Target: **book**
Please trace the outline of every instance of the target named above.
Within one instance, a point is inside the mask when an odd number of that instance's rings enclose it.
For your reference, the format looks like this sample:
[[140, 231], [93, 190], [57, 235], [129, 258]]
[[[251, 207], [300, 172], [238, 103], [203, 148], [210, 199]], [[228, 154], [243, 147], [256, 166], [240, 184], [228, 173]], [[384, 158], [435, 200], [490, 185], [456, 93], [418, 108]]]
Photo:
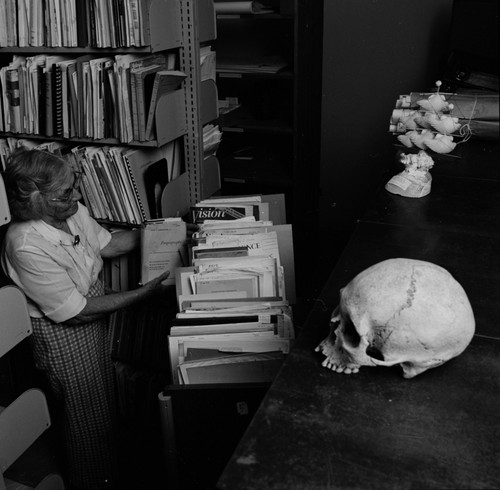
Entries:
[[134, 79], [135, 86], [137, 113], [137, 127], [138, 133], [136, 139], [142, 142], [146, 140], [145, 136], [146, 130], [146, 113], [151, 97], [152, 88], [154, 81], [154, 77], [158, 71], [162, 70], [162, 66], [154, 63], [153, 65], [145, 66], [132, 71], [131, 74]]
[[102, 183], [97, 172], [95, 164], [95, 154], [100, 148], [87, 146], [85, 147], [78, 147], [78, 152], [82, 158], [81, 160], [84, 171], [87, 176], [92, 189], [95, 200], [99, 207], [101, 219], [113, 220], [107, 198], [106, 200], [105, 190], [102, 186]]
[[6, 0], [5, 4], [6, 30], [7, 46], [9, 47], [18, 46], [17, 23], [17, 6], [15, 0]]
[[133, 131], [132, 108], [130, 88], [130, 64], [132, 59], [137, 59], [138, 55], [115, 55], [115, 66], [118, 100], [118, 105], [120, 128], [120, 141], [123, 143], [130, 143], [133, 139]]
[[22, 59], [16, 64], [18, 73], [19, 83], [20, 107], [20, 117], [21, 121], [20, 128], [20, 133], [25, 133], [29, 132], [29, 125], [28, 121], [31, 119], [32, 109], [30, 103], [30, 97], [31, 87], [28, 82], [26, 70], [26, 61], [24, 57], [17, 57]]
[[73, 148], [72, 152], [74, 156], [74, 161], [82, 175], [82, 178], [80, 187], [80, 191], [83, 197], [84, 203], [89, 210], [90, 213], [94, 218], [99, 219], [102, 217], [99, 205], [96, 200], [94, 196], [94, 192], [88, 176], [84, 167], [83, 161], [84, 157], [83, 155], [84, 151], [82, 148], [77, 146], [78, 147]]
[[17, 133], [21, 133], [21, 116], [20, 97], [19, 74], [17, 68], [7, 68], [5, 75], [6, 94], [7, 102], [9, 126], [10, 132]]
[[30, 33], [29, 24], [29, 14], [30, 6], [26, 0], [17, 0], [17, 20], [18, 40], [17, 45], [20, 47], [24, 47], [29, 46]]
[[145, 127], [145, 117], [144, 113], [147, 109], [143, 107], [144, 100], [138, 100], [138, 95], [141, 96], [138, 92], [136, 72], [144, 70], [142, 69], [155, 65], [163, 69], [169, 68], [169, 64], [171, 57], [161, 53], [160, 54], [142, 55], [129, 55], [129, 77], [131, 101], [132, 122], [133, 132], [133, 139], [139, 142], [140, 128], [140, 113], [142, 112]]
[[102, 147], [96, 152], [98, 172], [102, 180], [102, 187], [107, 190], [107, 195], [110, 199], [111, 207], [115, 221], [127, 223], [127, 218], [125, 214], [125, 210], [123, 202], [119, 194], [120, 188], [115, 175], [111, 172], [109, 157], [105, 147]]
[[232, 205], [203, 205], [198, 203], [190, 207], [190, 214], [192, 223], [198, 224], [203, 223], [208, 220], [235, 220], [241, 218], [250, 216], [255, 217], [255, 213], [259, 214], [258, 208], [256, 211], [254, 206], [241, 204], [230, 206]]
[[115, 11], [116, 16], [115, 20], [117, 32], [118, 45], [122, 47], [127, 46], [128, 38], [126, 27], [126, 20], [124, 0], [119, 0], [117, 3], [116, 13]]
[[0, 47], [6, 47], [8, 46], [7, 41], [7, 13], [6, 9], [7, 9], [6, 2], [0, 2]]
[[259, 195], [254, 196], [228, 197], [222, 198], [216, 197], [203, 200], [196, 203], [196, 206], [202, 207], [207, 206], [221, 207], [226, 206], [253, 206], [253, 215], [256, 220], [270, 220], [270, 213], [271, 203], [266, 199]]
[[31, 83], [30, 91], [31, 103], [30, 102], [32, 118], [31, 116], [28, 121], [30, 128], [34, 134], [45, 134], [45, 107], [44, 94], [45, 96], [44, 77], [43, 71], [45, 65], [46, 55], [42, 54], [27, 58], [27, 68], [29, 83]]
[[[115, 55], [115, 69], [117, 90], [117, 94], [119, 101], [118, 106], [120, 126], [120, 140], [124, 143], [130, 143], [134, 138], [134, 130], [138, 130], [136, 119], [137, 113], [135, 86], [135, 81], [130, 72], [141, 67], [153, 64], [158, 64], [166, 68], [171, 68], [175, 61], [176, 57], [174, 53], [170, 53], [167, 55], [162, 53], [147, 55], [133, 54]], [[132, 83], [134, 83], [134, 90], [132, 90]]]
[[124, 208], [128, 217], [127, 221], [132, 224], [142, 224], [142, 219], [139, 204], [129, 176], [126, 169], [122, 156], [122, 149], [118, 147], [110, 147], [108, 150], [110, 164], [110, 168], [115, 177], [114, 176], [114, 181], [121, 191]]
[[87, 47], [89, 44], [89, 39], [88, 26], [89, 22], [88, 15], [88, 8], [84, 0], [76, 0], [75, 3], [76, 15], [77, 21], [76, 25], [77, 35], [77, 46], [82, 47]]
[[63, 136], [67, 138], [76, 136], [76, 131], [77, 103], [76, 88], [74, 82], [74, 75], [76, 72], [76, 64], [75, 60], [67, 60], [57, 63], [57, 69], [61, 71], [61, 87], [62, 109], [62, 126]]
[[100, 147], [89, 147], [86, 152], [90, 168], [93, 173], [96, 184], [96, 188], [98, 189], [98, 195], [100, 198], [106, 212], [107, 219], [111, 221], [119, 221], [119, 217], [114, 203], [110, 187], [112, 185], [107, 181], [101, 161], [101, 151]]
[[61, 29], [62, 25], [61, 14], [61, 6], [59, 2], [55, 0], [49, 0], [47, 12], [48, 12], [48, 18], [46, 19], [47, 29], [48, 35], [50, 39], [49, 45], [52, 47], [62, 47], [62, 33]]
[[94, 105], [93, 96], [92, 75], [90, 65], [90, 60], [82, 64], [83, 74], [83, 96], [82, 96], [84, 107], [84, 137], [94, 138]]
[[115, 62], [110, 60], [104, 63], [104, 93], [105, 103], [104, 107], [105, 111], [105, 137], [112, 137], [119, 138], [120, 134], [119, 115], [118, 105], [119, 103], [117, 92], [116, 74], [114, 68]]
[[46, 129], [50, 132], [45, 135], [63, 136], [63, 105], [62, 82], [62, 70], [60, 64], [69, 60], [69, 57], [55, 55], [46, 57], [46, 72], [47, 76], [46, 80]]
[[148, 141], [154, 138], [154, 133], [156, 129], [155, 122], [155, 114], [157, 103], [161, 97], [163, 95], [179, 88], [186, 77], [184, 72], [176, 70], [161, 70], [155, 73], [155, 74], [149, 102], [149, 107], [147, 115], [145, 134], [145, 140]]
[[91, 79], [92, 98], [93, 126], [93, 139], [100, 139], [104, 138], [105, 133], [104, 129], [105, 119], [104, 79], [105, 77], [104, 66], [107, 61], [112, 61], [112, 59], [108, 57], [102, 57], [98, 58], [93, 58], [89, 60]]
[[187, 230], [186, 223], [180, 218], [164, 218], [166, 219], [149, 220], [145, 221], [141, 228], [141, 281], [143, 284], [157, 277], [162, 273], [166, 271], [170, 271], [170, 277], [163, 283], [167, 285], [175, 285], [175, 272], [176, 268], [184, 266], [187, 259], [186, 253], [187, 239]]
[[70, 137], [75, 137], [78, 135], [79, 123], [79, 119], [78, 108], [79, 104], [78, 97], [78, 90], [77, 69], [76, 60], [72, 60], [72, 61], [68, 66], [67, 71], [69, 94], [69, 103], [68, 101], [70, 116]]
[[86, 79], [87, 75], [86, 74], [89, 70], [89, 62], [93, 55], [83, 55], [75, 58], [76, 76], [76, 83], [77, 113], [76, 132], [78, 137], [82, 137], [86, 136], [86, 123], [87, 117], [91, 119], [91, 114], [87, 114], [85, 101], [87, 92], [84, 88], [87, 84]]
[[129, 26], [129, 31], [130, 35], [129, 40], [129, 45], [139, 47], [137, 46], [141, 46], [141, 36], [140, 13], [141, 8], [140, 5], [140, 0], [130, 0], [126, 3], [128, 12]]

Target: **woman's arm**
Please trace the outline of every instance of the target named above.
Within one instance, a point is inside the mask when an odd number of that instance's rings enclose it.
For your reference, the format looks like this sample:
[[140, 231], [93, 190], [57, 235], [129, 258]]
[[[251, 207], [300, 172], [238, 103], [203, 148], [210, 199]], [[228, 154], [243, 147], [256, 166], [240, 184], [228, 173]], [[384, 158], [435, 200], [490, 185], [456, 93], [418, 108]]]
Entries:
[[[131, 252], [140, 246], [141, 234], [140, 228], [133, 230], [125, 230], [112, 233], [111, 241], [101, 250], [101, 256], [105, 258], [110, 258]], [[193, 224], [187, 223], [187, 238], [190, 239], [194, 231], [198, 230], [198, 226]]]
[[140, 229], [133, 230], [125, 230], [112, 233], [110, 242], [101, 250], [101, 256], [105, 258], [111, 258], [131, 252], [139, 247], [140, 243]]
[[113, 293], [98, 297], [87, 298], [87, 304], [79, 314], [68, 320], [65, 323], [72, 326], [76, 326], [90, 322], [104, 317], [118, 310], [151, 298], [162, 293], [166, 293], [172, 286], [166, 286], [161, 283], [168, 278], [169, 272], [167, 271], [156, 278], [150, 281], [143, 286], [134, 290]]

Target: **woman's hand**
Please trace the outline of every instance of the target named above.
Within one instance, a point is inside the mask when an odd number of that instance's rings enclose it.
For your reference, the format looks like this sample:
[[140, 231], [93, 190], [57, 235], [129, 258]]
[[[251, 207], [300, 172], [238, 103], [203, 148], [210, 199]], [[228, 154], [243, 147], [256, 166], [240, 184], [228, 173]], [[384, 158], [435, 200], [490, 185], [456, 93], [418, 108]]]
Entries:
[[169, 272], [167, 271], [138, 288], [133, 290], [112, 293], [101, 296], [87, 298], [87, 304], [79, 314], [65, 322], [67, 325], [81, 325], [97, 319], [123, 308], [132, 306], [141, 302], [146, 301], [167, 292], [173, 286], [168, 286], [162, 283], [169, 277]]
[[144, 288], [149, 289], [150, 293], [155, 294], [163, 292], [172, 287], [171, 285], [166, 285], [162, 282], [169, 278], [170, 274], [170, 271], [166, 271], [143, 285]]

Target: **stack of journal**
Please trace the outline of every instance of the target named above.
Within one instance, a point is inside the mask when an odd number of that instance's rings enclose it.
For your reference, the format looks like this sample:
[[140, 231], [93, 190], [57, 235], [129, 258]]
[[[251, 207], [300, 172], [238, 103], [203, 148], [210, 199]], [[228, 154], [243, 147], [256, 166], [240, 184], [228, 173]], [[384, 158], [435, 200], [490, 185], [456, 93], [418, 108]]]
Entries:
[[175, 281], [179, 312], [173, 321], [168, 339], [171, 369], [174, 383], [183, 384], [271, 382], [295, 338], [291, 306], [295, 296], [292, 235], [291, 225], [284, 223], [284, 195], [208, 199], [191, 208], [191, 217], [198, 225], [189, 254], [189, 265], [176, 268]]

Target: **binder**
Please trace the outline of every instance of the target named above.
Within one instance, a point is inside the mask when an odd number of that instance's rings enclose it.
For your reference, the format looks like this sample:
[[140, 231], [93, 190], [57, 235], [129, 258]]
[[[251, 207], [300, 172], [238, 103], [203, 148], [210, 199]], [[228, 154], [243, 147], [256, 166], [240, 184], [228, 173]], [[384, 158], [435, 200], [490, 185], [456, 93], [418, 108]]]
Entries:
[[62, 69], [59, 63], [56, 63], [52, 69], [52, 86], [53, 108], [53, 131], [55, 136], [62, 137], [64, 132], [63, 119], [63, 99], [62, 76]]
[[[147, 150], [133, 149], [124, 153], [123, 156], [141, 212], [142, 220], [148, 220], [156, 218], [155, 211], [156, 207], [155, 204], [159, 205], [159, 201], [161, 198], [161, 192], [167, 183], [168, 179], [167, 162], [162, 158], [160, 149]], [[158, 190], [158, 196], [155, 194]]]

